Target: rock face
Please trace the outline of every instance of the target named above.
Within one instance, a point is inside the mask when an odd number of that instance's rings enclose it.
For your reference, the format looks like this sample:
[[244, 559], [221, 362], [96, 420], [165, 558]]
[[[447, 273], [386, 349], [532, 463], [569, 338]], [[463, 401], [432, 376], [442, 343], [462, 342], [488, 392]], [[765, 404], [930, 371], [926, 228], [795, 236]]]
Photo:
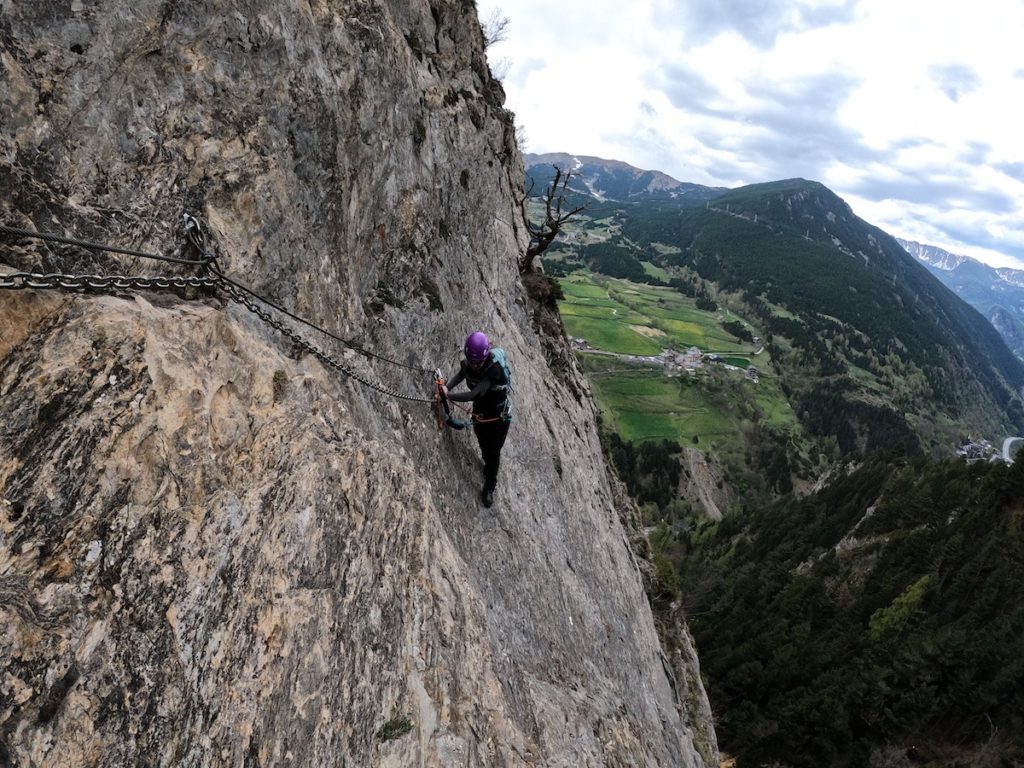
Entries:
[[[307, 327], [289, 326], [362, 377], [414, 398], [429, 397], [430, 368], [448, 369], [464, 333], [481, 328], [506, 349], [513, 368], [516, 410], [493, 509], [478, 506], [479, 460], [472, 434], [436, 430], [428, 403], [392, 398], [337, 373], [220, 291], [86, 293], [0, 290], [0, 763], [13, 765], [690, 766], [718, 764], [709, 710], [685, 630], [663, 651], [596, 437], [594, 410], [574, 374], [549, 370], [515, 263], [527, 240], [515, 213], [523, 172], [500, 85], [490, 78], [473, 3], [460, 0], [195, 0], [62, 0], [39, 4], [0, 0], [0, 221], [9, 226], [61, 232], [154, 253], [189, 255], [178, 224], [184, 211], [204, 219], [221, 270], [266, 297], [393, 362], [362, 356]], [[3, 235], [0, 270], [192, 275], [193, 269]]]
[[712, 520], [721, 520], [723, 516], [722, 509], [727, 508], [733, 500], [729, 487], [723, 483], [724, 473], [719, 465], [710, 461], [707, 456], [697, 449], [686, 447], [683, 451], [682, 464], [684, 471], [680, 480], [682, 495], [699, 502], [707, 516]]

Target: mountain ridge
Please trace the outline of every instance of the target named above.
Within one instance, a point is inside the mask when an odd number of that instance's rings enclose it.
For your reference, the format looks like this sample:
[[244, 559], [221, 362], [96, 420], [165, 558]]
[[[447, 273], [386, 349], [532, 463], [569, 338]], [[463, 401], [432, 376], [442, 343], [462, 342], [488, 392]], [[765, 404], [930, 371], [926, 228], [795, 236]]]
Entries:
[[569, 153], [527, 154], [523, 156], [528, 180], [534, 182], [537, 190], [546, 188], [546, 180], [550, 175], [550, 167], [554, 165], [572, 172], [573, 176], [569, 187], [579, 193], [589, 195], [601, 202], [609, 201], [625, 201], [643, 197], [685, 200], [696, 204], [713, 198], [725, 190], [686, 182], [681, 182], [660, 171], [638, 169], [625, 162]]
[[991, 323], [999, 332], [1011, 350], [1019, 357], [1024, 359], [1024, 270], [992, 267], [968, 256], [953, 254], [938, 247], [897, 238], [898, 242], [912, 255], [929, 268], [937, 278], [964, 300], [988, 318]]

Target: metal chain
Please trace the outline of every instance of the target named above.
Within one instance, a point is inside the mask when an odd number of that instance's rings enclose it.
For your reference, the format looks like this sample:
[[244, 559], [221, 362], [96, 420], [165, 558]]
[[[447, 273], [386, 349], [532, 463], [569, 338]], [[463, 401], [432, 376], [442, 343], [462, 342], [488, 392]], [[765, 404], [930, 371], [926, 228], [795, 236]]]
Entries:
[[221, 284], [218, 279], [206, 276], [145, 276], [45, 273], [14, 272], [0, 275], [0, 289], [39, 289], [98, 290], [102, 291], [119, 290], [163, 290], [191, 288], [217, 290]]
[[[371, 352], [294, 313], [223, 274], [218, 267], [216, 257], [209, 247], [205, 230], [199, 219], [188, 213], [184, 213], [182, 228], [190, 244], [202, 257], [198, 260], [164, 256], [56, 235], [51, 233], [32, 231], [0, 223], [0, 235], [9, 235], [65, 244], [95, 251], [106, 251], [174, 263], [198, 266], [203, 269], [212, 271], [216, 276], [289, 317], [345, 345], [361, 354], [393, 365], [422, 373], [430, 373], [431, 369], [408, 364]], [[0, 288], [32, 287], [23, 284], [15, 285], [0, 283]], [[70, 289], [84, 288], [88, 286], [70, 285], [61, 285]], [[110, 287], [106, 285], [95, 285], [97, 289]], [[39, 285], [40, 289], [57, 286]], [[160, 288], [172, 287], [165, 285], [156, 285]], [[153, 286], [136, 286], [149, 289]]]
[[214, 291], [221, 290], [230, 298], [244, 306], [274, 328], [289, 338], [294, 344], [317, 357], [321, 362], [366, 386], [388, 396], [408, 401], [433, 403], [433, 399], [408, 396], [373, 382], [361, 376], [305, 339], [254, 302], [247, 294], [221, 276], [143, 276], [47, 273], [14, 272], [0, 275], [0, 289], [54, 289], [77, 290], [162, 290], [192, 288], [204, 288]]
[[298, 322], [322, 334], [339, 342], [362, 355], [382, 361], [392, 365], [423, 373], [430, 373], [431, 369], [407, 364], [378, 354], [365, 349], [342, 337], [294, 313], [277, 303], [225, 275], [219, 268], [215, 255], [210, 251], [205, 231], [201, 222], [194, 216], [185, 212], [183, 219], [183, 228], [190, 243], [206, 259], [203, 263], [219, 278], [243, 292]]
[[430, 369], [404, 363], [375, 353], [365, 349], [342, 337], [292, 312], [281, 305], [258, 293], [240, 283], [233, 280], [218, 269], [215, 262], [211, 262], [211, 269], [215, 275], [251, 297], [298, 322], [340, 343], [364, 356], [380, 360], [394, 366], [400, 367], [422, 373], [432, 373]]
[[286, 336], [294, 343], [301, 348], [317, 357], [321, 362], [370, 388], [388, 396], [407, 401], [433, 403], [433, 398], [421, 398], [405, 395], [373, 382], [359, 375], [336, 359], [330, 356], [275, 318], [268, 312], [253, 301], [242, 291], [237, 289], [233, 284], [226, 282], [221, 282], [221, 287], [228, 296], [248, 309], [274, 328]]

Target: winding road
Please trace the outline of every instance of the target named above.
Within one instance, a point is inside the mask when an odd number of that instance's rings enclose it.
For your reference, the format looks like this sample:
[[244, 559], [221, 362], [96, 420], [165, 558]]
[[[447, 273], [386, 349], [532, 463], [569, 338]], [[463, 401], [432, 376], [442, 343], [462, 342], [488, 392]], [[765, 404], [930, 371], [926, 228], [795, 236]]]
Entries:
[[1003, 441], [1002, 452], [1002, 458], [1008, 463], [1012, 462], [1009, 453], [1009, 449], [1012, 443], [1016, 441], [1024, 440], [1024, 437], [1008, 437]]

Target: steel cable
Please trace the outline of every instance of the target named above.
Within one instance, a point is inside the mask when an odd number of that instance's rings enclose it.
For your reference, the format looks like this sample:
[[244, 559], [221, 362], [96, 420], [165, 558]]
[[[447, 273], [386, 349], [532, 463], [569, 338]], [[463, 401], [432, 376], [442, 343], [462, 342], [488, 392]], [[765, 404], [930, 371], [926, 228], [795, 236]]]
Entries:
[[232, 280], [217, 269], [215, 257], [207, 251], [205, 236], [196, 219], [186, 215], [186, 231], [190, 241], [203, 255], [203, 259], [197, 260], [165, 256], [127, 249], [40, 232], [0, 224], [0, 233], [17, 236], [70, 245], [82, 248], [104, 251], [179, 264], [199, 266], [209, 266], [218, 276], [231, 283], [237, 288], [301, 323], [339, 342], [361, 354], [397, 366], [423, 373], [431, 373], [432, 369], [406, 364], [369, 351], [344, 338], [337, 335], [320, 326], [293, 313], [276, 303], [243, 285]]
[[0, 289], [127, 290], [131, 289], [146, 290], [201, 288], [223, 291], [228, 297], [241, 304], [291, 340], [295, 345], [312, 354], [323, 363], [371, 389], [391, 397], [413, 402], [433, 403], [433, 399], [409, 396], [367, 379], [314, 345], [278, 320], [248, 297], [233, 281], [228, 281], [220, 276], [144, 276], [47, 273], [14, 272], [0, 275]]
[[205, 236], [194, 217], [185, 215], [185, 225], [189, 240], [204, 257], [199, 260], [179, 259], [18, 228], [0, 224], [0, 233], [49, 241], [85, 248], [181, 264], [200, 266], [209, 271], [205, 276], [142, 276], [16, 272], [0, 275], [0, 289], [33, 289], [104, 290], [205, 288], [212, 290], [220, 289], [326, 365], [385, 395], [413, 402], [433, 402], [432, 398], [419, 398], [405, 395], [364, 378], [286, 326], [251, 299], [256, 299], [283, 314], [343, 344], [357, 353], [417, 372], [432, 373], [430, 369], [405, 364], [366, 350], [294, 313], [222, 273], [216, 266], [216, 259], [206, 248]]
[[366, 379], [320, 349], [286, 326], [236, 288], [233, 282], [222, 284], [225, 291], [231, 298], [244, 306], [274, 328], [286, 336], [297, 346], [312, 354], [324, 364], [335, 369], [369, 388], [391, 397], [413, 402], [433, 403], [433, 398], [421, 398], [402, 394], [389, 388]]
[[368, 357], [377, 359], [390, 364], [423, 373], [432, 373], [434, 369], [424, 368], [406, 364], [380, 355], [360, 347], [345, 339], [293, 313], [282, 306], [228, 277], [213, 265], [210, 269], [220, 278], [237, 289], [262, 302], [293, 319], [343, 344], [353, 350]]
[[194, 265], [204, 265], [210, 259], [204, 255], [204, 260], [194, 260], [149, 253], [65, 237], [57, 235], [18, 228], [0, 224], [0, 233], [17, 236], [70, 245], [86, 249], [102, 251], [179, 264]]

